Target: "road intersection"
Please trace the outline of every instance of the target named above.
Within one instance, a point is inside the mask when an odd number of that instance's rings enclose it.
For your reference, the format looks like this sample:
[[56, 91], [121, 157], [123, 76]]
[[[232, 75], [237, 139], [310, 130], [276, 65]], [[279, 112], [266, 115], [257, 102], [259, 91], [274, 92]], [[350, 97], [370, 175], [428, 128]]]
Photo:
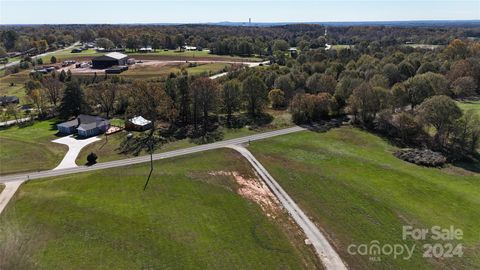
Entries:
[[[344, 263], [326, 238], [318, 228], [283, 189], [253, 155], [245, 148], [241, 145], [255, 141], [305, 130], [303, 127], [296, 126], [289, 128], [273, 131], [207, 144], [161, 153], [153, 154], [153, 160], [157, 160], [185, 155], [222, 148], [230, 148], [236, 150], [249, 161], [260, 177], [276, 196], [284, 208], [303, 231], [315, 250], [320, 259], [327, 269], [340, 270], [347, 269]], [[148, 162], [150, 162], [150, 155], [101, 163], [90, 166], [82, 166], [20, 174], [4, 176], [0, 178], [0, 183], [5, 184], [5, 189], [0, 195], [0, 214], [23, 182], [45, 178], [104, 169], [121, 167]]]

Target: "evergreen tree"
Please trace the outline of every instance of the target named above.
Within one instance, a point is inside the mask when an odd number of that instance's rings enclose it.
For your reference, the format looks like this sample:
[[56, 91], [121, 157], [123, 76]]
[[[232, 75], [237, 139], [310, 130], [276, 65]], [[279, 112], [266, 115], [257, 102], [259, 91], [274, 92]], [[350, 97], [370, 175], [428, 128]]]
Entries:
[[89, 110], [88, 104], [86, 103], [84, 93], [82, 88], [80, 84], [76, 79], [67, 83], [61, 103], [59, 108], [60, 116], [65, 119], [71, 116], [78, 116], [79, 114], [88, 112]]

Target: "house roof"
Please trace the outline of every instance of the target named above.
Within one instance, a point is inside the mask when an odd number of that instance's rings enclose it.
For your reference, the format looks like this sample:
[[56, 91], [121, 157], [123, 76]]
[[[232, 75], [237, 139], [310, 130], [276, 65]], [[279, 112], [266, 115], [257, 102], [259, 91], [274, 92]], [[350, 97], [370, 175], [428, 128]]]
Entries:
[[97, 125], [103, 122], [108, 120], [105, 119], [97, 116], [86, 115], [82, 114], [76, 118], [72, 120], [62, 123], [61, 123], [56, 126], [67, 127], [65, 128], [73, 127], [77, 127], [77, 129], [84, 130], [89, 130], [99, 126]]
[[18, 97], [14, 96], [4, 96], [0, 97], [0, 103], [8, 103], [15, 102], [19, 101]]
[[83, 131], [95, 129], [97, 127], [97, 123], [95, 122], [91, 122], [93, 123], [81, 123], [77, 128], [77, 130], [81, 130]]
[[82, 114], [81, 114], [76, 118], [79, 119], [81, 124], [91, 123], [95, 123], [99, 121], [104, 121], [105, 119], [101, 117], [97, 116], [88, 115]]
[[149, 120], [147, 120], [141, 116], [137, 116], [135, 117], [134, 117], [129, 120], [132, 124], [140, 126], [144, 126], [149, 124], [152, 122]]
[[112, 53], [108, 53], [102, 56], [99, 56], [92, 59], [92, 61], [110, 60], [119, 60], [129, 57], [126, 55], [121, 53], [115, 52], [110, 52]]
[[67, 128], [72, 127], [76, 127], [78, 124], [78, 120], [76, 117], [75, 119], [65, 122], [58, 124], [57, 123], [57, 127], [59, 126]]

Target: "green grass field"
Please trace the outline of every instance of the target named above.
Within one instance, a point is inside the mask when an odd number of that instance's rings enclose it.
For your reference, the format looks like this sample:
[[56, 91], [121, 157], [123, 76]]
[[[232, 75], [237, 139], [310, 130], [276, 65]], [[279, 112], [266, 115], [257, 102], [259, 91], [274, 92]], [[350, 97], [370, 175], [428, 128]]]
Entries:
[[[29, 80], [28, 71], [22, 71], [22, 72], [1, 77], [0, 78], [0, 95], [15, 95], [20, 99], [21, 103], [25, 103], [28, 101], [26, 100], [25, 83]], [[13, 83], [13, 86], [10, 84]]]
[[434, 50], [434, 49], [446, 47], [444, 45], [440, 45], [424, 44], [406, 44], [403, 46], [408, 47], [424, 49]]
[[224, 149], [155, 162], [155, 170], [147, 190], [143, 193], [143, 186], [149, 167], [145, 164], [29, 182], [23, 185], [15, 198], [0, 217], [0, 269], [315, 269], [322, 268], [312, 250], [303, 243], [303, 238], [287, 218], [285, 213], [280, 212], [276, 218], [268, 218], [256, 203], [239, 195], [238, 190], [239, 186], [232, 176], [213, 176], [211, 172], [226, 171], [235, 171], [246, 177], [255, 177], [248, 164], [236, 151]]
[[167, 65], [159, 67], [155, 66], [136, 66], [122, 73], [120, 76], [132, 77], [137, 78], [153, 77], [160, 76], [167, 76], [172, 73], [180, 73], [182, 68], [185, 68], [189, 75], [198, 75], [204, 73], [208, 75], [223, 72], [223, 70], [233, 65], [226, 63], [209, 63], [207, 64], [199, 64], [196, 66], [190, 67], [186, 64]]
[[457, 101], [457, 103], [461, 109], [465, 111], [470, 110], [474, 110], [480, 117], [480, 101]]
[[35, 122], [33, 125], [24, 127], [12, 127], [0, 130], [0, 174], [18, 173], [22, 172], [51, 169], [55, 167], [60, 162], [67, 150], [67, 146], [53, 143], [50, 141], [57, 138], [55, 135], [57, 131], [54, 126], [55, 120], [46, 120], [48, 121]]
[[331, 44], [331, 49], [335, 50], [348, 49], [352, 48], [355, 46], [353, 45], [337, 44], [333, 44], [332, 46]]
[[[324, 133], [302, 132], [251, 143], [250, 149], [281, 185], [332, 240], [341, 257], [354, 269], [480, 269], [480, 175], [456, 168], [438, 169], [420, 167], [397, 159], [391, 154], [395, 148], [377, 136], [349, 127], [345, 127]], [[402, 226], [407, 224], [419, 228], [430, 228], [436, 225], [447, 228], [451, 225], [464, 231], [464, 240], [452, 242], [464, 244], [464, 258], [426, 259], [422, 257], [423, 243], [435, 243], [439, 241], [414, 242], [402, 240]], [[375, 262], [369, 260], [369, 256], [349, 255], [347, 249], [350, 244], [370, 244], [374, 239], [382, 244], [417, 244], [416, 252], [410, 260], [395, 259], [391, 256], [381, 256], [381, 261]]]
[[[255, 57], [243, 57], [224, 55], [220, 55], [210, 54], [207, 50], [199, 51], [184, 51], [170, 50], [166, 51], [162, 50], [157, 50], [156, 52], [146, 53], [141, 53], [137, 52], [127, 51], [125, 53], [134, 58], [139, 59], [143, 59], [147, 58], [150, 59], [181, 60], [185, 60], [189, 59], [192, 60], [197, 58], [200, 59], [216, 59], [251, 61], [259, 61], [262, 59]], [[59, 52], [42, 57], [43, 63], [50, 63], [50, 60], [53, 55], [57, 58], [57, 61], [65, 60], [70, 59], [78, 59], [82, 58], [87, 59], [106, 54], [107, 53], [100, 53], [93, 49], [89, 49], [78, 53], [71, 53], [71, 50], [67, 50]]]

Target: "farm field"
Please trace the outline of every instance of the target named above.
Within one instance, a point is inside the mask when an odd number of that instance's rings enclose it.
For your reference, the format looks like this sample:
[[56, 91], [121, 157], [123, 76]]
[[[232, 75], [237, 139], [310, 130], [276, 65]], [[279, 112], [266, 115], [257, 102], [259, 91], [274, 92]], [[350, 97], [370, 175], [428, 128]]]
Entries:
[[220, 73], [233, 65], [226, 63], [209, 63], [203, 64], [203, 63], [192, 66], [187, 65], [189, 64], [171, 64], [159, 66], [157, 65], [152, 65], [138, 64], [132, 68], [122, 73], [120, 76], [132, 77], [137, 78], [149, 77], [160, 76], [166, 76], [172, 73], [181, 73], [182, 68], [186, 70], [189, 75], [198, 75], [204, 73], [209, 74], [213, 74]]
[[[255, 57], [243, 57], [223, 55], [219, 55], [211, 54], [206, 50], [202, 51], [185, 51], [181, 52], [176, 50], [170, 50], [166, 51], [162, 50], [157, 50], [156, 52], [146, 53], [133, 52], [129, 51], [123, 52], [133, 58], [143, 60], [147, 59], [154, 60], [203, 60], [201, 59], [210, 60], [216, 60], [255, 61], [259, 61], [262, 59]], [[98, 52], [93, 49], [89, 49], [78, 53], [72, 53], [69, 51], [63, 51], [53, 54], [42, 57], [43, 63], [50, 63], [52, 55], [56, 57], [58, 62], [63, 60], [72, 59], [83, 60], [85, 61], [97, 56], [101, 56], [107, 53], [102, 52]]]
[[333, 44], [332, 46], [331, 44], [331, 49], [335, 50], [348, 49], [352, 48], [355, 46], [353, 45], [337, 44]]
[[60, 162], [67, 150], [67, 146], [53, 143], [50, 141], [57, 138], [55, 135], [57, 132], [55, 125], [55, 120], [45, 120], [47, 121], [36, 122], [32, 125], [23, 127], [16, 126], [5, 129], [0, 129], [0, 175], [40, 170], [52, 169]]
[[406, 44], [403, 46], [409, 47], [422, 49], [426, 49], [433, 50], [439, 48], [443, 48], [444, 46], [445, 45], [440, 45], [424, 44]]
[[0, 77], [0, 96], [7, 95], [13, 95], [17, 96], [20, 100], [21, 104], [27, 103], [26, 96], [25, 87], [25, 83], [29, 78], [28, 71], [23, 71], [16, 74], [11, 74], [6, 76]]
[[[454, 167], [444, 169], [424, 168], [397, 159], [392, 154], [395, 148], [377, 136], [349, 127], [343, 127], [323, 133], [302, 132], [250, 143], [249, 149], [286, 191], [300, 206], [327, 234], [334, 244], [341, 257], [351, 266], [357, 269], [480, 269], [480, 175]], [[446, 229], [450, 226], [463, 230], [463, 240], [452, 242], [464, 244], [464, 254], [462, 258], [426, 259], [422, 257], [423, 250], [422, 245], [430, 241], [402, 240], [402, 225], [410, 225], [416, 228], [430, 228], [436, 225]], [[371, 244], [375, 239], [381, 244], [417, 244], [411, 260], [395, 259], [391, 256], [381, 256], [381, 261], [371, 261], [368, 256], [350, 255], [347, 250], [349, 245]]]
[[[15, 269], [37, 268], [46, 269], [193, 269], [197, 268], [210, 269], [318, 269], [322, 266], [310, 247], [304, 244], [304, 238], [281, 210], [273, 208], [264, 210], [250, 198], [241, 196], [240, 187], [244, 192], [247, 187], [232, 176], [220, 172], [236, 172], [249, 181], [257, 181], [248, 163], [233, 150], [224, 149], [155, 162], [155, 170], [147, 189], [142, 191], [149, 165], [145, 164], [116, 169], [85, 173], [25, 183], [0, 218], [0, 269]], [[269, 219], [264, 211], [276, 217]]]

